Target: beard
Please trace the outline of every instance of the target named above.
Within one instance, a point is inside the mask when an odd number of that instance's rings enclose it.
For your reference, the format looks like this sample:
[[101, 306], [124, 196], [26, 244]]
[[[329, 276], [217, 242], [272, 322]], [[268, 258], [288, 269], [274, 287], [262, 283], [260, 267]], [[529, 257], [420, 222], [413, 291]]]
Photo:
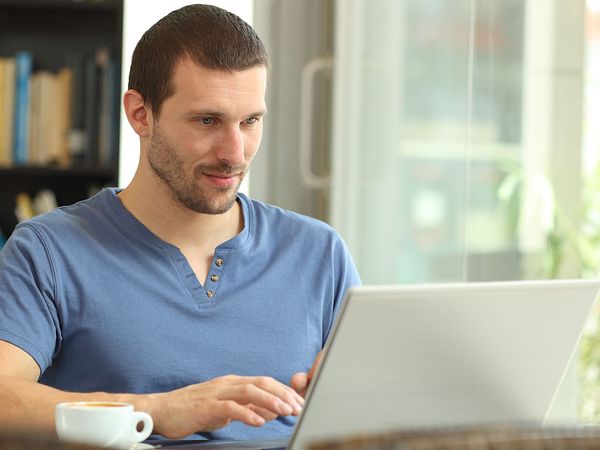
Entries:
[[[147, 156], [148, 163], [154, 172], [168, 187], [170, 195], [175, 202], [195, 212], [214, 215], [224, 213], [230, 210], [235, 203], [240, 184], [247, 170], [247, 165], [231, 165], [226, 162], [222, 161], [215, 165], [203, 165], [197, 166], [191, 175], [186, 174], [184, 163], [173, 147], [167, 141], [157, 125], [153, 130], [150, 140], [150, 146]], [[225, 175], [240, 174], [236, 185], [225, 188], [211, 187], [207, 189], [202, 188], [199, 182], [204, 173]]]

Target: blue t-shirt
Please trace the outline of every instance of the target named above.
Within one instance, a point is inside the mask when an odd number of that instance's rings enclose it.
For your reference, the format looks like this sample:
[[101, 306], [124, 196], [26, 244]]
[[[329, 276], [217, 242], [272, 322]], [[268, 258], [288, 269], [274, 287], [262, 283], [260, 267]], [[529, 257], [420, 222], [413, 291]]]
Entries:
[[[270, 376], [288, 385], [293, 373], [307, 371], [323, 346], [347, 287], [361, 283], [354, 264], [340, 236], [325, 223], [238, 195], [245, 220], [241, 233], [217, 247], [205, 285], [200, 283], [180, 250], [156, 237], [123, 206], [115, 189], [106, 189], [90, 199], [19, 224], [0, 254], [0, 338], [22, 348], [34, 358], [42, 372], [40, 382], [59, 389], [76, 392], [150, 393], [168, 391], [228, 374]], [[208, 438], [247, 439], [288, 436], [295, 418], [285, 416], [256, 429], [236, 421], [217, 432], [200, 434]]]

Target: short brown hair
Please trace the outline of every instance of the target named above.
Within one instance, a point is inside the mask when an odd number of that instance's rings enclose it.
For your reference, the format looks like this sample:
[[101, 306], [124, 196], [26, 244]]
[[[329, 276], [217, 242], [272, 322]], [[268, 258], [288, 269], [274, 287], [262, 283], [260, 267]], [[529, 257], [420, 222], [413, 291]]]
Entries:
[[252, 27], [236, 15], [215, 6], [197, 4], [183, 7], [168, 14], [146, 31], [138, 43], [133, 53], [130, 71], [128, 88], [137, 90], [143, 97], [145, 104], [149, 105], [154, 116], [158, 117], [162, 104], [173, 92], [171, 80], [173, 71], [176, 64], [187, 57], [204, 68], [230, 72], [247, 69], [257, 66], [268, 67], [268, 57], [264, 45]]

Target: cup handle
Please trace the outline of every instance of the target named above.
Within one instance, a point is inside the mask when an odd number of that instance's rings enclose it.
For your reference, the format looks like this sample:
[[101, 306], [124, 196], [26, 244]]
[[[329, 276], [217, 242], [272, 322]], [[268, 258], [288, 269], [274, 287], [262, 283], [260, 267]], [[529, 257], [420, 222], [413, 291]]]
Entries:
[[[132, 436], [131, 442], [140, 442], [146, 439], [151, 433], [153, 429], [153, 421], [150, 415], [144, 412], [134, 412], [132, 418], [133, 425]], [[144, 423], [143, 424], [143, 428], [141, 431], [137, 431], [137, 427], [140, 422]]]

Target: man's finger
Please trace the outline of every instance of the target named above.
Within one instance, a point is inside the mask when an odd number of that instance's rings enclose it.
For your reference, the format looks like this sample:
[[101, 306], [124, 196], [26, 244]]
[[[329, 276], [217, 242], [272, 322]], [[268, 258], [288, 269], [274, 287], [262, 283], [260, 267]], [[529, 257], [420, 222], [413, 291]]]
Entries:
[[243, 405], [252, 404], [258, 407], [266, 409], [277, 415], [286, 416], [296, 413], [294, 406], [284, 401], [279, 397], [264, 389], [252, 383], [235, 385], [222, 393], [222, 399], [231, 399]]
[[248, 409], [249, 408], [265, 419], [266, 422], [273, 420], [278, 417], [278, 415], [266, 409], [257, 406], [252, 404], [248, 405]]
[[[294, 414], [300, 414], [304, 400], [296, 391], [274, 379], [269, 377], [250, 377], [246, 380], [260, 389], [276, 397], [281, 401], [291, 407]], [[265, 406], [260, 404], [257, 406]]]
[[311, 381], [318, 366], [319, 365], [323, 355], [323, 350], [321, 350], [317, 355], [315, 358], [314, 362], [307, 376], [308, 378], [308, 384]]
[[233, 420], [237, 420], [252, 426], [261, 426], [265, 424], [265, 419], [250, 408], [242, 405], [232, 400], [220, 402], [220, 405], [225, 416]]
[[300, 395], [304, 396], [308, 387], [309, 380], [307, 374], [302, 372], [294, 374], [290, 382], [291, 388]]

